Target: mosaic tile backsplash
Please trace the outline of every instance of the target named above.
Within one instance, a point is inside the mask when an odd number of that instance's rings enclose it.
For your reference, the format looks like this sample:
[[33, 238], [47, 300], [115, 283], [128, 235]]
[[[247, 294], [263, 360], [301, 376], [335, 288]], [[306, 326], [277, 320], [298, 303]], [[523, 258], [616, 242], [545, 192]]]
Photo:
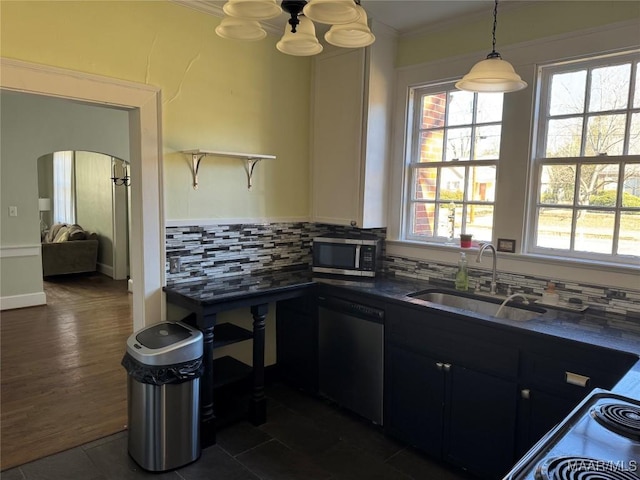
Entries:
[[[293, 268], [305, 268], [311, 266], [311, 252], [312, 238], [323, 233], [346, 232], [356, 235], [363, 231], [353, 228], [303, 222], [218, 225], [208, 226], [166, 227], [166, 284], [170, 285], [210, 278], [241, 275], [276, 269]], [[640, 317], [640, 292], [633, 290], [623, 290], [594, 285], [555, 281], [561, 299], [577, 298], [590, 307], [610, 313], [625, 314]], [[383, 269], [386, 274], [402, 277], [416, 278], [453, 287], [457, 266], [433, 261], [386, 256], [383, 249]], [[540, 296], [551, 279], [498, 272], [498, 291], [504, 293], [510, 285], [513, 293], [517, 292]], [[488, 291], [492, 273], [474, 269], [469, 266], [469, 287], [472, 291], [477, 284]], [[169, 273], [169, 260], [173, 257], [180, 257], [181, 268], [179, 273]], [[365, 232], [385, 239], [386, 229], [372, 229]]]

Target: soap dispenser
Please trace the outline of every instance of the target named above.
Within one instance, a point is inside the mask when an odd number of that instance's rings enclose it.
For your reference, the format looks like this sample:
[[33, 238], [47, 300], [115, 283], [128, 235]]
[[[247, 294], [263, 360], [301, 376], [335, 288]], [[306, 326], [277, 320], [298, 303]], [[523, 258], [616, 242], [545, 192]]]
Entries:
[[464, 291], [468, 291], [468, 267], [467, 263], [466, 254], [462, 251], [458, 264], [458, 268], [455, 279], [455, 286], [456, 290]]

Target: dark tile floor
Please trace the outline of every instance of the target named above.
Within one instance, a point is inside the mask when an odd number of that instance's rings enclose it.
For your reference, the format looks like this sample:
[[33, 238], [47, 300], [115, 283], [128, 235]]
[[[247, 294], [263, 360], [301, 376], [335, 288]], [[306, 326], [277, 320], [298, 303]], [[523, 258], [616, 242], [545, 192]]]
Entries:
[[127, 433], [122, 432], [94, 442], [2, 472], [1, 480], [123, 480], [145, 478], [180, 480], [290, 480], [386, 480], [469, 480], [464, 473], [434, 462], [385, 436], [379, 428], [325, 402], [278, 384], [268, 388], [268, 422], [258, 428], [244, 421], [218, 432], [217, 444], [203, 450], [200, 460], [174, 471], [160, 474], [144, 472], [127, 454]]

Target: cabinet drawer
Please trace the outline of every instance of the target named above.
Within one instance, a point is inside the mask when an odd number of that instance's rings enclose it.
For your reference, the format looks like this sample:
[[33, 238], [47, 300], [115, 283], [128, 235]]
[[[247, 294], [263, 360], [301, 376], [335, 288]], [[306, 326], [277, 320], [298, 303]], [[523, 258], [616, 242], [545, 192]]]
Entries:
[[550, 388], [559, 393], [580, 397], [595, 388], [611, 389], [614, 385], [626, 372], [631, 365], [626, 356], [618, 354], [608, 358], [596, 349], [587, 358], [584, 351], [574, 351], [566, 348], [563, 357], [551, 356], [536, 352], [523, 352], [521, 362], [521, 374], [524, 384]]

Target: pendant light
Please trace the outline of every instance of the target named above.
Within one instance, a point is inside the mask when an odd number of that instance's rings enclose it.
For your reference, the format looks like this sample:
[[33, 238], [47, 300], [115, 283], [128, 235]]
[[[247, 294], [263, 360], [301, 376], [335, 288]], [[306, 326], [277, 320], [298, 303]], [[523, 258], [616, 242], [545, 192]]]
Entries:
[[501, 92], [506, 93], [520, 90], [526, 88], [527, 84], [515, 71], [512, 65], [508, 62], [502, 59], [501, 55], [495, 50], [496, 40], [497, 14], [498, 0], [495, 0], [493, 15], [494, 17], [492, 36], [492, 52], [488, 54], [486, 59], [475, 64], [468, 73], [460, 81], [455, 84], [456, 88], [467, 91], [496, 93]]
[[357, 9], [354, 0], [311, 0], [304, 7], [303, 12], [306, 17], [316, 22], [330, 25], [351, 23], [358, 20], [360, 13]]
[[262, 27], [258, 21], [232, 17], [225, 17], [214, 31], [222, 38], [237, 40], [254, 41], [260, 40], [266, 37], [267, 33]]
[[277, 5], [276, 0], [229, 0], [224, 4], [223, 9], [224, 13], [233, 17], [239, 17], [252, 20], [265, 20], [277, 17], [282, 13], [281, 7]]
[[367, 22], [367, 15], [364, 9], [359, 5], [355, 5], [359, 13], [359, 17], [357, 21], [346, 24], [333, 25], [324, 37], [327, 42], [335, 46], [349, 48], [356, 48], [365, 47], [374, 43], [375, 37], [369, 28]]
[[315, 33], [315, 27], [312, 21], [304, 16], [300, 16], [296, 27], [291, 29], [286, 25], [284, 34], [281, 40], [276, 44], [276, 48], [283, 53], [296, 56], [308, 56], [318, 54], [324, 49], [317, 39]]

